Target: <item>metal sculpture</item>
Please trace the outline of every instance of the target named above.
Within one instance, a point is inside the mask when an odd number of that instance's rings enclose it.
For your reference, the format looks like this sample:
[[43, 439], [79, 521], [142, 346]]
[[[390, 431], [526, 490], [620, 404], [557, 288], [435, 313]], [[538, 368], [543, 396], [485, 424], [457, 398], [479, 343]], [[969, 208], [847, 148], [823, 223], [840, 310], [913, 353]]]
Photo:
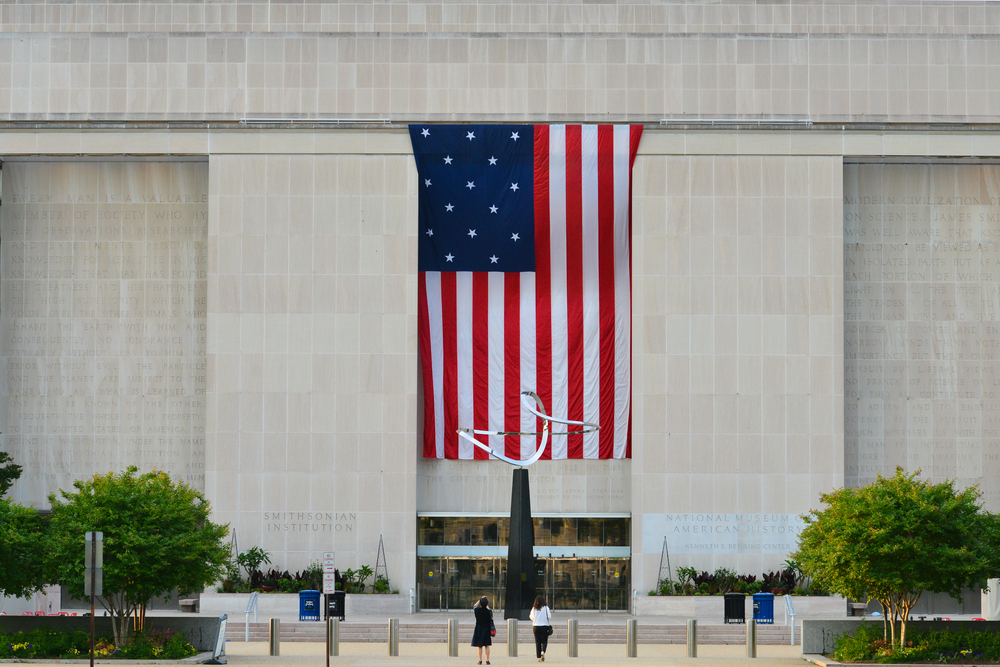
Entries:
[[[581, 435], [599, 430], [599, 425], [588, 422], [559, 419], [545, 413], [544, 404], [535, 392], [525, 391], [521, 393], [521, 401], [526, 410], [542, 420], [542, 430], [535, 432], [517, 432], [462, 428], [458, 429], [459, 436], [495, 458], [518, 467], [513, 471], [506, 584], [504, 599], [504, 619], [528, 620], [528, 615], [536, 593], [535, 580], [533, 523], [531, 515], [528, 475], [526, 467], [538, 461], [543, 454], [549, 439], [551, 422], [577, 428], [572, 431], [553, 433], [551, 435]], [[541, 436], [541, 440], [532, 456], [522, 460], [511, 458], [478, 441], [475, 436], [509, 436]]]

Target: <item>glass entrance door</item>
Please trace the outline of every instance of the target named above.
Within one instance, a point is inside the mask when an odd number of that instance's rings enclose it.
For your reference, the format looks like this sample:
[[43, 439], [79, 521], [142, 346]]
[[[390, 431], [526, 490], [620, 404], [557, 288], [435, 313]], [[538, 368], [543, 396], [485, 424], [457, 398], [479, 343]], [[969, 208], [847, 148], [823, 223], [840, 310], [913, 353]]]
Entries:
[[[629, 605], [630, 577], [628, 558], [535, 558], [536, 587], [552, 608], [557, 610], [626, 611]], [[420, 557], [418, 561], [420, 587], [419, 594], [419, 608], [426, 610], [469, 610], [482, 595], [487, 595], [494, 610], [502, 610], [505, 578], [506, 558], [432, 558]]]
[[628, 570], [628, 559], [596, 558], [537, 558], [536, 563], [536, 580], [538, 589], [552, 608], [565, 610], [624, 611], [628, 609], [630, 578]]
[[427, 610], [450, 610], [471, 609], [481, 596], [487, 595], [494, 610], [502, 609], [502, 599], [503, 569], [506, 559], [496, 558], [419, 558], [418, 562], [420, 581], [419, 608]]

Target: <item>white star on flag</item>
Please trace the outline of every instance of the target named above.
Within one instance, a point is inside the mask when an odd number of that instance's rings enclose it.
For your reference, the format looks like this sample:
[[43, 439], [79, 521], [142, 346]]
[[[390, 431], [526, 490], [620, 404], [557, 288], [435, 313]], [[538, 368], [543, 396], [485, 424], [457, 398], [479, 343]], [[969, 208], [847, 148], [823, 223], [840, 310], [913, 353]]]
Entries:
[[426, 128], [424, 128], [421, 133], [424, 138], [428, 137], [430, 133], [428, 129]]
[[511, 138], [512, 140], [516, 141], [520, 138], [518, 132], [513, 132]]
[[490, 211], [492, 214], [496, 214], [498, 211], [498, 207], [494, 205], [490, 207]]
[[431, 236], [433, 236], [433, 229], [429, 229], [426, 231], [426, 235]]
[[476, 236], [476, 230], [474, 229], [470, 229], [467, 235], [473, 238]]
[[474, 139], [475, 137], [475, 133], [471, 131], [469, 132], [468, 132], [466, 136], [470, 141]]
[[453, 160], [450, 156], [446, 156], [444, 159], [445, 164], [451, 164]]
[[471, 190], [472, 189], [476, 186], [475, 185], [473, 181], [468, 181], [466, 187]]
[[453, 211], [454, 207], [454, 206], [450, 203], [445, 206], [446, 211], [450, 212]]
[[490, 257], [491, 263], [495, 264], [498, 260], [498, 257], [494, 255]]
[[519, 240], [519, 234], [517, 233], [513, 233], [512, 236], [512, 240], [516, 242], [517, 241]]
[[431, 180], [429, 179], [425, 179], [425, 186], [428, 187], [431, 185]]
[[512, 183], [510, 188], [511, 190], [516, 192], [519, 188], [518, 183]]
[[445, 256], [447, 262], [452, 262], [454, 258], [454, 254], [453, 256], [450, 252], [449, 254]]
[[493, 157], [489, 158], [489, 164], [493, 166], [495, 166], [497, 163], [497, 158]]

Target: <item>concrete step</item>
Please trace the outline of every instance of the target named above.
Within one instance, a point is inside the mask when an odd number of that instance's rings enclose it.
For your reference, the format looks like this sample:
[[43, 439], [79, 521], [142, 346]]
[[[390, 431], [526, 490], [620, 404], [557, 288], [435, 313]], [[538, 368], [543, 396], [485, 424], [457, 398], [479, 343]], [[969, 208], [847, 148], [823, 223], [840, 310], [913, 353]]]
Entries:
[[[582, 624], [578, 625], [578, 641], [583, 644], [624, 644], [626, 640], [626, 628], [624, 621], [618, 625], [598, 624], [592, 625]], [[340, 623], [340, 641], [347, 643], [378, 643], [387, 641], [387, 626], [382, 623]], [[746, 635], [746, 625], [698, 625], [699, 644], [710, 645], [744, 644]], [[638, 643], [653, 644], [682, 644], [686, 642], [686, 626], [640, 624], [638, 628]], [[447, 643], [447, 624], [400, 624], [400, 643]], [[309, 622], [281, 623], [281, 642], [325, 642], [326, 623]], [[758, 645], [790, 644], [791, 629], [787, 626], [757, 625]], [[269, 637], [267, 623], [251, 623], [249, 638], [251, 642], [267, 642]], [[234, 623], [227, 626], [227, 640], [243, 641], [245, 637], [245, 624]], [[525, 623], [518, 626], [518, 643], [532, 645], [534, 641], [531, 626]], [[561, 644], [566, 643], [566, 627], [562, 625], [557, 627], [550, 643]], [[507, 642], [507, 629], [505, 624], [498, 624], [494, 644], [502, 644]], [[461, 638], [471, 637], [473, 623], [460, 623], [459, 632]]]

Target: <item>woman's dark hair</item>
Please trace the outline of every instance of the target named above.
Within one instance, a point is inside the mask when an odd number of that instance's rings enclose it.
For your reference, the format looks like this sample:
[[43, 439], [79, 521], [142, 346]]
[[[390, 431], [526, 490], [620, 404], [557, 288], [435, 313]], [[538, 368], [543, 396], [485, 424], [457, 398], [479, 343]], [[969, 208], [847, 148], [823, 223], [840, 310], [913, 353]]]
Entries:
[[478, 602], [478, 606], [484, 608], [488, 607], [489, 602], [487, 596], [482, 596]]
[[546, 606], [544, 596], [538, 595], [535, 599], [533, 606], [533, 608], [539, 610], [545, 606]]

